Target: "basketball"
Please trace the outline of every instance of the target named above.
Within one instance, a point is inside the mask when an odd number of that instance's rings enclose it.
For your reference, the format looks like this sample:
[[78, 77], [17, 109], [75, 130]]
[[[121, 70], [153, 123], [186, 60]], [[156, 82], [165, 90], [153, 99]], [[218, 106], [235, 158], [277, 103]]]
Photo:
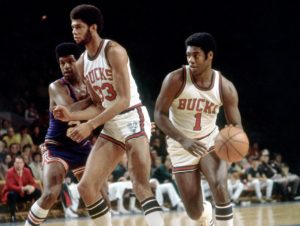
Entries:
[[249, 140], [247, 134], [240, 128], [232, 126], [228, 126], [228, 127], [223, 128], [219, 133], [215, 139], [215, 151], [217, 155], [219, 158], [228, 162], [237, 162], [241, 160], [245, 157], [248, 152], [249, 148]]

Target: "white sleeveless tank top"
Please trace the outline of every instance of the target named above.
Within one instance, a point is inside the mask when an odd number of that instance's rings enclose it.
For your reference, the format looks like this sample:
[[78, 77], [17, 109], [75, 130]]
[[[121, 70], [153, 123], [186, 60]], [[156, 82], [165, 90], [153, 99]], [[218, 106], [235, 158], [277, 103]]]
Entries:
[[[114, 104], [114, 103], [118, 97], [118, 94], [115, 88], [117, 82], [114, 77], [110, 66], [106, 58], [105, 49], [110, 40], [106, 39], [101, 41], [100, 51], [94, 59], [90, 59], [88, 56], [87, 51], [84, 52], [84, 76], [90, 83], [93, 88], [100, 97], [104, 108], [107, 108]], [[132, 75], [129, 60], [128, 61], [127, 66], [129, 74], [130, 80], [130, 96], [131, 94], [130, 103], [130, 107], [134, 106], [141, 103], [141, 102], [135, 81]]]
[[221, 74], [217, 71], [213, 69], [213, 75], [212, 82], [210, 87], [206, 89], [200, 88], [193, 80], [190, 70], [189, 66], [183, 66], [184, 76], [184, 83], [180, 93], [174, 100], [170, 108], [169, 115], [171, 121], [175, 127], [187, 136], [191, 138], [201, 138], [206, 136], [213, 132], [217, 128], [216, 122], [219, 109], [222, 105], [221, 92]]

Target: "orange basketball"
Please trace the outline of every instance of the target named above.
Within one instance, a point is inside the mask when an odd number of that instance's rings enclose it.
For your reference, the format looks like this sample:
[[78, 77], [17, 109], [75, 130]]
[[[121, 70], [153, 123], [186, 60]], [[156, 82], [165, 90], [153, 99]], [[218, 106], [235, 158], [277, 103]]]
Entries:
[[215, 139], [215, 151], [219, 158], [229, 162], [237, 162], [243, 159], [248, 152], [249, 148], [249, 140], [246, 133], [240, 128], [232, 126], [228, 126], [228, 127], [223, 128]]

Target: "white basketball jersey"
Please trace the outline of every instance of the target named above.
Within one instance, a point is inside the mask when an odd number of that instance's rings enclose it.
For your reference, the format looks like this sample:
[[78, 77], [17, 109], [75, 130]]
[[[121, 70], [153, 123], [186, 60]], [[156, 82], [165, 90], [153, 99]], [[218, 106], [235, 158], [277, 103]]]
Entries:
[[172, 103], [169, 113], [170, 119], [174, 126], [184, 134], [191, 138], [201, 138], [206, 136], [216, 129], [217, 125], [216, 126], [217, 115], [219, 111], [220, 106], [222, 106], [221, 93], [221, 74], [217, 71], [213, 69], [213, 74], [211, 86], [206, 89], [201, 88], [195, 83], [191, 74], [189, 66], [183, 66], [184, 76], [184, 81], [183, 86], [180, 93]]
[[[102, 101], [103, 107], [106, 108], [110, 107], [115, 102], [118, 97], [118, 94], [115, 87], [117, 82], [114, 77], [110, 66], [106, 58], [105, 49], [110, 40], [106, 39], [102, 40], [99, 53], [93, 60], [88, 57], [87, 51], [84, 52], [84, 76], [90, 83], [93, 88], [100, 97]], [[141, 102], [135, 81], [132, 75], [129, 60], [128, 61], [127, 66], [129, 74], [130, 80], [130, 96], [131, 94], [130, 103], [130, 107], [141, 103]]]

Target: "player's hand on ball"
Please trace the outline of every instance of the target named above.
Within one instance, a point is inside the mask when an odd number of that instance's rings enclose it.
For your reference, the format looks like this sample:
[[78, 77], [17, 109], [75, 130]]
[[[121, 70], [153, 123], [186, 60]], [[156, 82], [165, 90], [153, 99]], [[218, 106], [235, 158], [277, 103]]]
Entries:
[[56, 119], [67, 122], [67, 121], [71, 121], [72, 120], [71, 117], [71, 113], [68, 109], [67, 107], [59, 105], [58, 105], [53, 108], [53, 115], [55, 118]]
[[200, 142], [196, 140], [187, 138], [185, 138], [180, 142], [184, 149], [188, 151], [188, 152], [196, 157], [205, 155], [206, 153], [207, 155], [207, 150], [205, 146]]
[[72, 129], [68, 136], [73, 140], [78, 143], [79, 143], [90, 135], [93, 129], [91, 127], [88, 123], [83, 123], [77, 126]]

